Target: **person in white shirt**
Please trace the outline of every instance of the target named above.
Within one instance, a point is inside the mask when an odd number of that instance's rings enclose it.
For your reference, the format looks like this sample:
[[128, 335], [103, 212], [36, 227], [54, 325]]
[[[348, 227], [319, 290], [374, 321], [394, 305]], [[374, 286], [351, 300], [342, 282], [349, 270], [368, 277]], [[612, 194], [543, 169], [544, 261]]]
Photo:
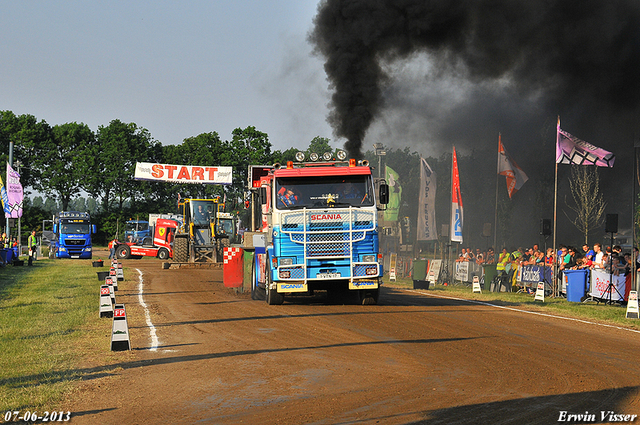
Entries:
[[604, 254], [601, 248], [601, 244], [600, 243], [596, 243], [593, 248], [595, 253], [595, 257], [593, 260], [593, 268], [596, 269], [603, 269], [604, 267]]

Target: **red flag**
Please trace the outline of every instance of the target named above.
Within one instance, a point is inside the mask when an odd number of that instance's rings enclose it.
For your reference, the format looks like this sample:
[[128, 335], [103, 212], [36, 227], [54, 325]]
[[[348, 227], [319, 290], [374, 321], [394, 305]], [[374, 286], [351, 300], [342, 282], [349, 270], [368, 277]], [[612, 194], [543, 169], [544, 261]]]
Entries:
[[529, 179], [524, 172], [509, 155], [501, 142], [501, 135], [499, 135], [499, 146], [498, 165], [497, 169], [499, 175], [504, 175], [506, 178], [507, 188], [510, 199], [514, 193], [521, 188], [524, 183]]
[[463, 241], [462, 235], [463, 215], [463, 208], [460, 190], [460, 186], [456, 152], [454, 146], [453, 151], [452, 178], [452, 199], [451, 222], [451, 231], [450, 235], [451, 241], [462, 243]]

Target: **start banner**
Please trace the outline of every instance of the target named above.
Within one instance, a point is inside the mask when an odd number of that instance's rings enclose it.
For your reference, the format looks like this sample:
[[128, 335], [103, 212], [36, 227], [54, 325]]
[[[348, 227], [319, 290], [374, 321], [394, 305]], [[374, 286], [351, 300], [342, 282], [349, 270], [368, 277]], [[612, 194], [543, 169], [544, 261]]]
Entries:
[[138, 162], [136, 165], [134, 179], [136, 180], [157, 181], [179, 183], [190, 183], [232, 185], [232, 167], [226, 166], [204, 166], [178, 165], [151, 163], [144, 163]]

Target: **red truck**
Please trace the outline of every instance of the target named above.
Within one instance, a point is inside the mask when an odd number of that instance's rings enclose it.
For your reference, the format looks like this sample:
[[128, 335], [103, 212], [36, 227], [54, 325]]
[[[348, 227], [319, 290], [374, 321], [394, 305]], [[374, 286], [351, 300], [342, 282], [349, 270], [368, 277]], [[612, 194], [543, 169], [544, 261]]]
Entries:
[[151, 244], [143, 245], [143, 242], [117, 242], [115, 253], [116, 259], [140, 258], [144, 256], [156, 257], [162, 260], [173, 258], [173, 244], [175, 232], [179, 225], [176, 220], [158, 218], [154, 227], [154, 235]]

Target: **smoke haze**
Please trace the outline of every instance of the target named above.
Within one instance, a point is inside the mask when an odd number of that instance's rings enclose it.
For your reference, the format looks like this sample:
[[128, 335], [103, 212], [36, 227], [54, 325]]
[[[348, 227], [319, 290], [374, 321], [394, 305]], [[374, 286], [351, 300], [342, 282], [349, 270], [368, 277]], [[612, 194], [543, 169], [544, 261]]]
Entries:
[[[630, 127], [638, 116], [637, 110], [640, 99], [640, 3], [634, 0], [534, 1], [482, 0], [478, 1], [358, 0], [329, 0], [320, 2], [310, 37], [317, 53], [325, 58], [325, 69], [332, 93], [331, 110], [328, 120], [337, 136], [346, 139], [345, 147], [353, 155], [358, 155], [368, 134], [372, 132], [378, 137], [451, 145], [460, 143], [469, 148], [488, 137], [493, 145], [498, 132], [512, 129], [514, 138], [540, 141], [540, 130], [559, 115], [570, 120], [567, 130], [597, 144], [605, 138], [604, 147], [614, 151], [618, 142], [630, 145], [638, 130]], [[622, 133], [625, 140], [607, 140], [611, 134]], [[600, 133], [597, 128], [609, 129]]]

